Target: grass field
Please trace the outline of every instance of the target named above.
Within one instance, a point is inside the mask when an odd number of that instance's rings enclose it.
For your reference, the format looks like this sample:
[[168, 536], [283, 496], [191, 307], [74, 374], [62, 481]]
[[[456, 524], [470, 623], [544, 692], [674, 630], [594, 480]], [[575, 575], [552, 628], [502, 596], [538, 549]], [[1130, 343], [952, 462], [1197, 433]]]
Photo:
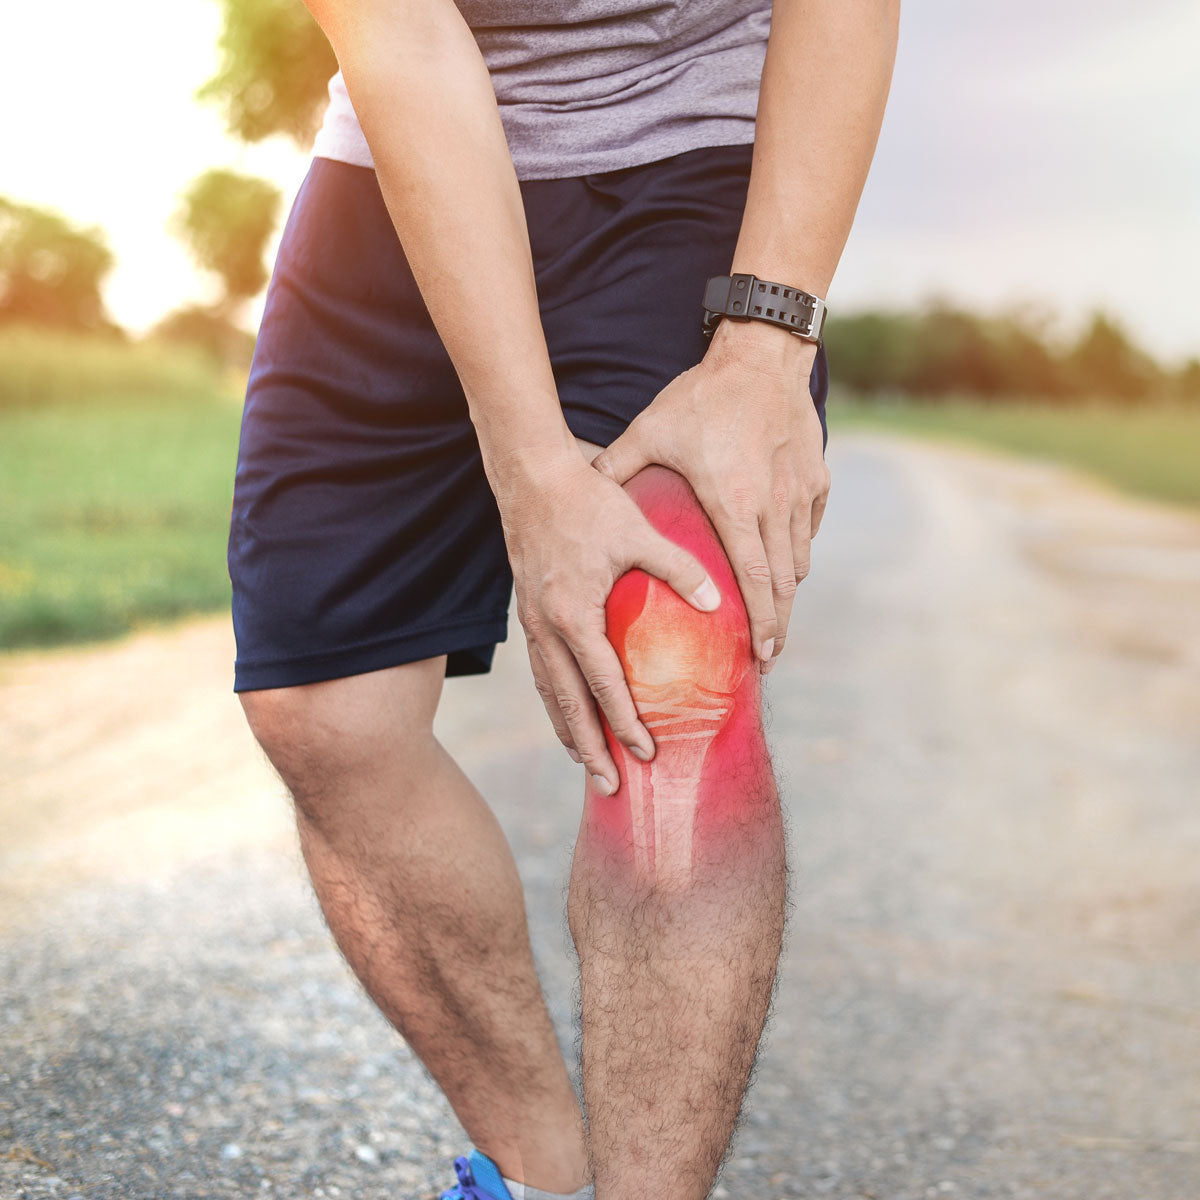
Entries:
[[229, 598], [224, 556], [238, 425], [236, 406], [227, 401], [148, 410], [144, 404], [0, 414], [0, 646], [8, 648], [83, 640], [119, 634], [143, 622], [223, 606]]
[[872, 404], [837, 399], [830, 402], [831, 437], [839, 426], [878, 428], [990, 446], [1015, 453], [1058, 461], [1080, 468], [1121, 489], [1151, 498], [1200, 507], [1200, 407], [1156, 407], [1137, 409], [1107, 407], [1055, 408], [1029, 404], [985, 405], [961, 402], [934, 405]]
[[7, 330], [0, 339], [0, 647], [12, 648], [86, 640], [119, 634], [144, 622], [219, 607], [229, 600], [224, 555], [239, 418], [236, 388], [199, 360], [164, 349]]

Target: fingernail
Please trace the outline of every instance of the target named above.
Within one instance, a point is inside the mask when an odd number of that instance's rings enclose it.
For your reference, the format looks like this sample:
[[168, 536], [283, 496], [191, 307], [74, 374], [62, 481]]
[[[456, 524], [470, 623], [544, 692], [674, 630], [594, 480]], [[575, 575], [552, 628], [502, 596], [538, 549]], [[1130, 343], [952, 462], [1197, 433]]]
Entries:
[[605, 796], [611, 796], [614, 790], [609, 782], [604, 776], [596, 774], [592, 774], [589, 779], [595, 789]]
[[721, 602], [721, 597], [718, 589], [709, 577], [696, 589], [691, 598], [694, 605], [705, 611], [712, 611], [718, 608]]
[[770, 673], [778, 660], [777, 657], [773, 657], [761, 665], [761, 674], [765, 675]]
[[572, 748], [568, 747], [565, 747], [566, 751], [573, 761], [578, 764], [582, 764], [582, 759], [578, 752]]
[[760, 652], [760, 657], [765, 663], [772, 658], [774, 646], [774, 638], [766, 640], [762, 645]]
[[641, 746], [636, 744], [629, 747], [632, 754], [643, 762], [649, 762], [652, 756], [652, 752], [647, 750]]

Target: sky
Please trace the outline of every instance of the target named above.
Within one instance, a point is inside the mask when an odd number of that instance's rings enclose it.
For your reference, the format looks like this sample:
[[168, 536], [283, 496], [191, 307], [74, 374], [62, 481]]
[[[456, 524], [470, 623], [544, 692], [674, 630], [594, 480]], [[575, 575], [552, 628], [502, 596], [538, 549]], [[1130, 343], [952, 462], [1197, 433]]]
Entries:
[[[1013, 0], [992, 6], [956, 0], [908, 0], [902, 11], [900, 46], [888, 111], [857, 221], [828, 297], [832, 313], [877, 305], [909, 306], [938, 296], [990, 311], [1025, 310], [1068, 337], [1094, 308], [1103, 308], [1168, 362], [1200, 354], [1200, 9], [1198, 0]], [[115, 319], [139, 331], [178, 303], [215, 298], [215, 283], [199, 275], [167, 226], [184, 187], [206, 168], [223, 166], [271, 178], [289, 203], [309, 164], [306, 151], [281, 138], [248, 148], [226, 134], [217, 108], [196, 102], [194, 91], [215, 72], [219, 9], [214, 0], [125, 0], [117, 7], [70, 0], [58, 5], [23, 5], [5, 14], [7, 58], [0, 76], [0, 196], [53, 208], [78, 223], [103, 227], [119, 260], [105, 291]]]

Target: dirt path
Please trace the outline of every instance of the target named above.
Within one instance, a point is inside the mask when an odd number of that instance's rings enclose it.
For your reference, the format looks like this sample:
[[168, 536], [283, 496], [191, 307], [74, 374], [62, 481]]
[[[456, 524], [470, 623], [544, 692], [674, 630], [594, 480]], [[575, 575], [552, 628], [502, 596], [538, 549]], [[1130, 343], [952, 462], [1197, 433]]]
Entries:
[[[830, 445], [836, 490], [784, 661], [770, 679], [771, 736], [787, 796], [795, 878], [791, 940], [758, 1080], [718, 1195], [834, 1198], [1051, 1197], [1055, 1200], [1196, 1200], [1200, 1174], [1200, 518], [1119, 497], [1056, 468], [884, 436], [841, 435]], [[225, 619], [206, 619], [96, 648], [0, 659], [0, 1198], [423, 1197], [449, 1184], [444, 1168], [463, 1143], [443, 1101], [369, 1006], [333, 951], [303, 882], [281, 789], [248, 735], [229, 685], [233, 643]], [[450, 681], [438, 731], [497, 809], [523, 866], [538, 957], [565, 1043], [570, 1042], [571, 980], [561, 896], [578, 808], [576, 770], [556, 748], [527, 679], [517, 625], [487, 679]]]

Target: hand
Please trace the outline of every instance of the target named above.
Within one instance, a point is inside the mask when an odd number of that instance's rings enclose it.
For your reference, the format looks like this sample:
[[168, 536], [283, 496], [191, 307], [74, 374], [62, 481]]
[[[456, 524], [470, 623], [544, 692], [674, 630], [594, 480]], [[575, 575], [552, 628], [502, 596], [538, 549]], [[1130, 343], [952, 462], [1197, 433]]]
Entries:
[[534, 681], [558, 736], [573, 758], [585, 765], [599, 791], [610, 796], [620, 785], [620, 776], [606, 743], [595, 705], [598, 701], [614, 734], [637, 757], [647, 762], [655, 753], [654, 740], [639, 718], [618, 657], [606, 636], [605, 604], [616, 580], [635, 566], [661, 579], [698, 610], [711, 611], [720, 606], [720, 594], [704, 568], [692, 555], [656, 531], [624, 489], [592, 468], [581, 452], [572, 450], [530, 467], [512, 469], [497, 496], [515, 584], [518, 614], [525, 631]]
[[764, 673], [771, 669], [785, 642], [796, 587], [810, 570], [810, 541], [819, 528], [831, 480], [823, 458], [822, 429], [808, 386], [816, 346], [761, 321], [733, 322], [721, 321], [703, 361], [673, 379], [592, 465], [618, 484], [626, 481], [648, 464], [659, 463], [686, 477], [713, 524], [733, 567], [749, 616], [753, 644]]

